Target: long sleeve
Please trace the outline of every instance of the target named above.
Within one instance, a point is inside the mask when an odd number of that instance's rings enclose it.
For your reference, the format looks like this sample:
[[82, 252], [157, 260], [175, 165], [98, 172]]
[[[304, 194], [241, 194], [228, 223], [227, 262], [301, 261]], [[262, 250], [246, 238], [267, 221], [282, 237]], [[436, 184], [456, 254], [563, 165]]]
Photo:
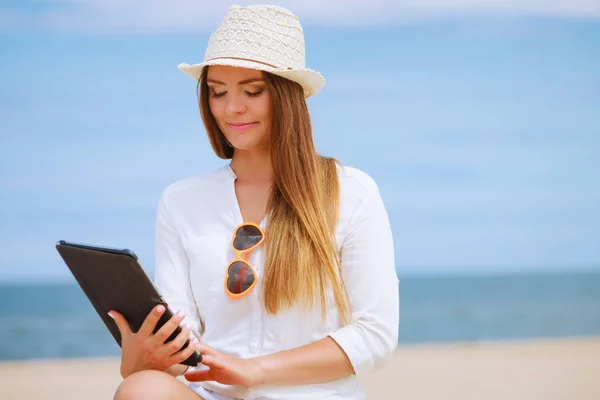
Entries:
[[352, 314], [351, 323], [334, 332], [330, 335], [346, 353], [357, 376], [383, 366], [391, 357], [397, 345], [399, 321], [399, 283], [395, 269], [393, 240], [388, 216], [377, 186], [371, 179], [367, 188], [369, 193], [355, 211], [350, 222], [348, 232], [342, 246], [342, 273], [349, 297]]
[[190, 324], [192, 336], [200, 339], [201, 333], [201, 321], [190, 284], [189, 274], [190, 266], [189, 261], [167, 203], [168, 198], [166, 190], [162, 195], [159, 202], [156, 220], [155, 239], [155, 284], [172, 311], [184, 310], [186, 316], [183, 322]]

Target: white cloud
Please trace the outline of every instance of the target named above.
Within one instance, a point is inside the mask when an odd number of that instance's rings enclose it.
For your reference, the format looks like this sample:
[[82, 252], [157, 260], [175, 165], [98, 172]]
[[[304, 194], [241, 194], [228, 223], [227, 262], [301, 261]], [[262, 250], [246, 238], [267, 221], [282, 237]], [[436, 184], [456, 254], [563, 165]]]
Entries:
[[[45, 11], [28, 11], [0, 10], [0, 29], [5, 31], [39, 29], [54, 31], [93, 33], [145, 33], [213, 30], [221, 20], [231, 1], [221, 1], [202, 2], [198, 0], [131, 0], [127, 1], [109, 0], [45, 0]], [[533, 16], [600, 18], [600, 2], [596, 0], [385, 0], [355, 0], [333, 1], [311, 0], [285, 0], [277, 3], [295, 12], [304, 24], [318, 24], [330, 26], [359, 26], [398, 23], [414, 23], [432, 19], [462, 17]], [[243, 5], [249, 2], [237, 2]]]

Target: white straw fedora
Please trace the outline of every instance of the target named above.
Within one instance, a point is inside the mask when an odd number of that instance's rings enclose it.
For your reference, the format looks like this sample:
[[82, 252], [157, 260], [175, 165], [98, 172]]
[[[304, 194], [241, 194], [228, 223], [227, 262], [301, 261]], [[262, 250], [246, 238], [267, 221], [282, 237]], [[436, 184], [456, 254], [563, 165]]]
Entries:
[[222, 22], [211, 36], [202, 63], [190, 65], [185, 63], [179, 64], [178, 68], [198, 81], [204, 67], [212, 65], [223, 65], [248, 68], [266, 71], [299, 83], [304, 89], [305, 99], [317, 93], [325, 85], [325, 80], [321, 74], [305, 67], [305, 45], [303, 29], [298, 18], [290, 11], [281, 7], [268, 5], [258, 5], [245, 7], [233, 5], [228, 10]]

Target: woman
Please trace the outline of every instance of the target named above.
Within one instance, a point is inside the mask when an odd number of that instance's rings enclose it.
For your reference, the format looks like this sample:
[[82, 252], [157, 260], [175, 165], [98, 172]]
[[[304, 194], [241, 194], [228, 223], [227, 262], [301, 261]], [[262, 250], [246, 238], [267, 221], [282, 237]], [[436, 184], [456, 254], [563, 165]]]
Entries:
[[[157, 306], [137, 333], [132, 333], [123, 315], [111, 312], [123, 336], [121, 374], [125, 378], [114, 397], [120, 399], [362, 399], [365, 395], [356, 376], [381, 366], [391, 357], [398, 340], [398, 281], [395, 273], [392, 237], [388, 217], [375, 182], [364, 173], [315, 153], [306, 99], [319, 91], [325, 82], [319, 73], [305, 68], [303, 30], [297, 18], [288, 10], [272, 6], [231, 7], [209, 42], [204, 63], [193, 65], [182, 64], [178, 67], [197, 80], [200, 111], [214, 152], [231, 163], [217, 171], [170, 184], [159, 201], [156, 230], [156, 284], [170, 307], [179, 312], [156, 333], [152, 333], [163, 309]], [[196, 350], [203, 356], [202, 365], [188, 370], [181, 363]], [[175, 340], [164, 343], [180, 323], [184, 328]], [[189, 387], [173, 378], [183, 374], [190, 383]], [[180, 351], [189, 337], [189, 345]]]

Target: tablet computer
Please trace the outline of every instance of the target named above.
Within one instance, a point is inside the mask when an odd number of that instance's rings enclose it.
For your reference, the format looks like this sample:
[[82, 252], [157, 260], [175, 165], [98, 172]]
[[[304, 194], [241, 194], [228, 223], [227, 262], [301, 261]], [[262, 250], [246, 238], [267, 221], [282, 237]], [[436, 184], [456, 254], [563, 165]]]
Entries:
[[[159, 304], [164, 305], [166, 310], [160, 318], [154, 331], [158, 331], [173, 315], [172, 311], [152, 282], [135, 253], [128, 249], [121, 249], [77, 243], [62, 240], [56, 243], [56, 248], [78, 283], [107, 327], [119, 346], [121, 346], [121, 336], [115, 321], [107, 314], [111, 310], [119, 311], [127, 320], [133, 332], [137, 332], [152, 309]], [[196, 352], [180, 364], [196, 366], [201, 362], [201, 355]], [[181, 331], [180, 326], [173, 333], [165, 342], [173, 340]], [[188, 345], [188, 339], [182, 348]]]

